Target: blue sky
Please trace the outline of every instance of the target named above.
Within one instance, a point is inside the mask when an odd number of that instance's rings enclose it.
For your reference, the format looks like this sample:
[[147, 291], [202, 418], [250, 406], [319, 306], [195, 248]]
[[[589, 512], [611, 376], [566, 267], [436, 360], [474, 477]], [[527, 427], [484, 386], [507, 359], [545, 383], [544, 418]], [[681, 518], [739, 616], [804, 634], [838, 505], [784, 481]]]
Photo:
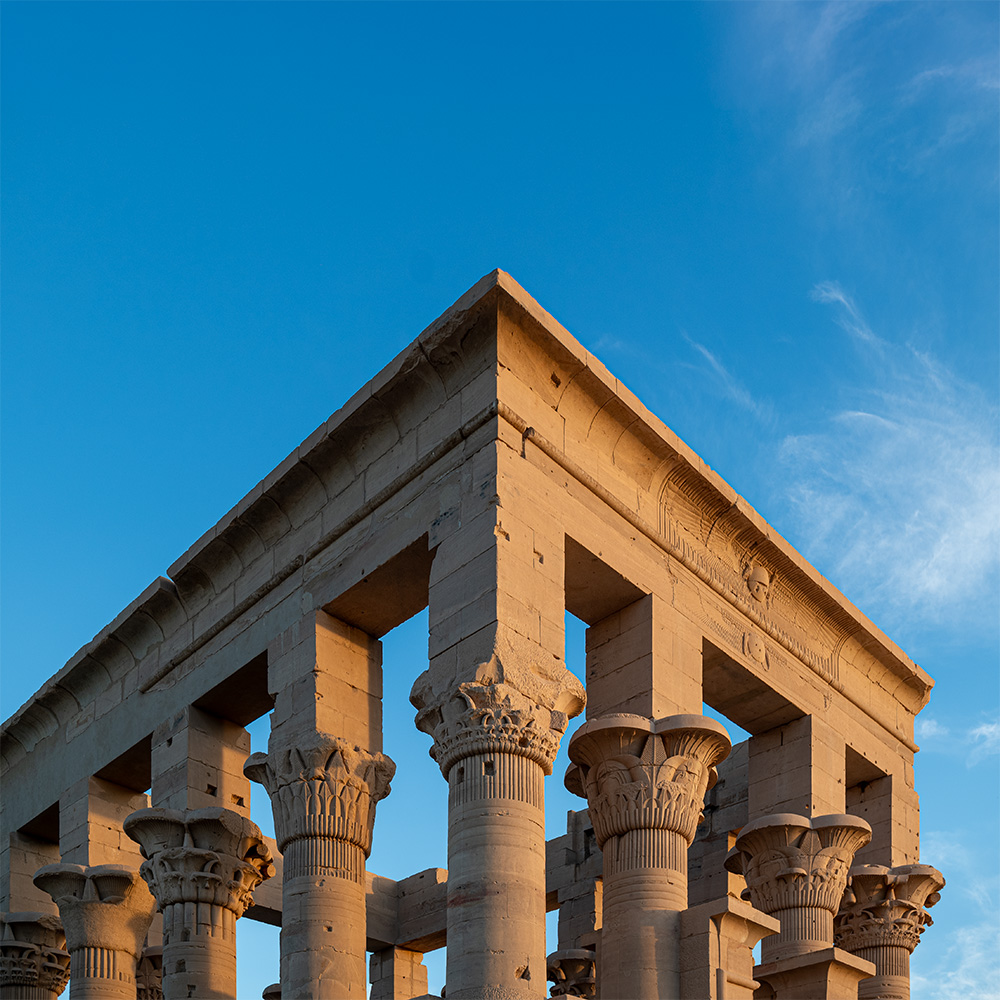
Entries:
[[[924, 857], [950, 881], [914, 961], [914, 1000], [999, 996], [996, 865], [1000, 566], [998, 403], [998, 4], [631, 4], [2, 4], [3, 272], [2, 714], [4, 718], [338, 406], [480, 276], [498, 266], [509, 272], [938, 681], [918, 730]], [[386, 663], [405, 664], [386, 716], [396, 721], [390, 753], [406, 765], [381, 810], [371, 868], [391, 876], [445, 862], [442, 832], [416, 785], [443, 811], [445, 794], [404, 696], [426, 651], [419, 619], [386, 638]], [[241, 925], [241, 943], [259, 959], [241, 963], [241, 999], [277, 978], [276, 936]], [[554, 835], [572, 801], [553, 778], [548, 791]], [[570, 666], [581, 667], [579, 629], [568, 640]], [[416, 810], [427, 829], [402, 847]]]

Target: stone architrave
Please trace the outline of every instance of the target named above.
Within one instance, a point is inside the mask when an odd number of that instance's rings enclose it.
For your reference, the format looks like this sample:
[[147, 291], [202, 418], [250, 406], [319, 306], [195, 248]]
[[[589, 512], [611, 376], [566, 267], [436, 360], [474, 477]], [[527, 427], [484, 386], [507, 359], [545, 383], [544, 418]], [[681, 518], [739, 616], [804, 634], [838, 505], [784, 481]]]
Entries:
[[370, 854], [377, 803], [388, 794], [396, 766], [386, 755], [370, 752], [325, 733], [315, 732], [248, 758], [244, 769], [248, 778], [265, 786], [271, 800], [278, 846], [283, 855], [281, 949], [281, 987], [283, 996], [316, 999], [366, 997], [366, 970], [365, 861]]
[[755, 969], [756, 978], [767, 981], [778, 1000], [856, 1000], [858, 981], [872, 974], [874, 966], [834, 946], [834, 918], [847, 885], [848, 873], [855, 853], [872, 839], [870, 826], [862, 819], [841, 813], [809, 818], [795, 814], [772, 814], [755, 820], [743, 828], [725, 863], [728, 870], [744, 877], [748, 886], [744, 894], [755, 908], [780, 920], [781, 932], [764, 938], [761, 944], [761, 965]]
[[550, 772], [569, 719], [581, 712], [586, 702], [582, 684], [560, 664], [538, 665], [527, 650], [499, 649], [464, 682], [443, 676], [432, 667], [415, 680], [409, 699], [417, 709], [416, 726], [435, 740], [431, 751], [449, 785], [448, 1000], [489, 997], [493, 1000], [524, 1000], [544, 996], [546, 979], [544, 947], [545, 874], [544, 777]]
[[155, 902], [140, 874], [129, 867], [111, 864], [88, 867], [72, 864], [56, 864], [43, 867], [34, 876], [35, 885], [50, 895], [59, 909], [71, 958], [70, 1000], [134, 1000], [137, 991], [136, 976], [137, 962], [156, 908]]
[[252, 903], [252, 891], [274, 872], [271, 855], [257, 826], [244, 816], [223, 808], [207, 808], [187, 811], [153, 808], [134, 811], [124, 822], [125, 833], [139, 844], [145, 860], [140, 870], [163, 915], [162, 988], [165, 1000], [176, 1000], [194, 996], [208, 1000], [236, 1000], [236, 921]]
[[601, 996], [607, 1000], [654, 1000], [662, 996], [680, 996], [679, 913], [687, 908], [687, 852], [703, 814], [704, 796], [716, 779], [715, 765], [726, 757], [732, 744], [720, 723], [699, 715], [677, 715], [655, 720], [628, 714], [615, 714], [588, 721], [573, 736], [568, 750], [572, 765], [566, 776], [567, 788], [586, 798], [597, 841], [603, 852], [604, 881], [600, 983]]
[[549, 994], [553, 997], [562, 996], [588, 998], [596, 998], [596, 953], [588, 949], [568, 949], [551, 953], [547, 959], [547, 978], [554, 983]]
[[162, 968], [163, 960], [162, 947], [147, 947], [143, 951], [137, 966], [136, 980], [137, 986], [137, 1000], [163, 1000], [162, 977]]
[[847, 887], [834, 926], [835, 943], [839, 947], [875, 964], [876, 975], [859, 983], [859, 1000], [910, 1000], [909, 958], [926, 927], [934, 923], [925, 910], [938, 902], [945, 880], [939, 871], [931, 866], [916, 864], [891, 868], [873, 865], [853, 867], [849, 874]]
[[0, 914], [0, 999], [5, 1000], [56, 1000], [65, 988], [70, 976], [70, 954], [65, 948], [65, 936], [61, 921], [53, 915], [36, 912], [13, 912]]

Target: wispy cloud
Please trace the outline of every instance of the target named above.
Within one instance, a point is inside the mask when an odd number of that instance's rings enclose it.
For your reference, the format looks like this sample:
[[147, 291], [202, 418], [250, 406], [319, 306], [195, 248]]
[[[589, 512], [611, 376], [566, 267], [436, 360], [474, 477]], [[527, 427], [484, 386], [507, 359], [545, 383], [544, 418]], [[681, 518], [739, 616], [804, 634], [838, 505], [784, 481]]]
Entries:
[[681, 331], [683, 338], [702, 358], [707, 364], [714, 377], [716, 383], [724, 396], [766, 423], [771, 423], [774, 418], [773, 408], [769, 402], [756, 399], [746, 387], [727, 369], [715, 354], [702, 344], [696, 341], [685, 332]]
[[922, 836], [922, 857], [940, 860], [948, 884], [943, 891], [940, 907], [954, 906], [970, 919], [968, 923], [951, 931], [943, 941], [939, 936], [939, 928], [933, 926], [913, 955], [911, 979], [913, 1000], [965, 1000], [969, 997], [1000, 1000], [1000, 925], [996, 917], [1000, 888], [992, 845], [970, 848], [966, 830], [951, 830], [926, 830]]
[[923, 956], [918, 948], [914, 956], [914, 969], [911, 979], [911, 992], [914, 1000], [968, 1000], [971, 996], [981, 1000], [1000, 1000], [1000, 985], [998, 985], [1000, 945], [1000, 930], [995, 919], [988, 919], [975, 925], [962, 927], [952, 933], [942, 961], [926, 974], [922, 972], [920, 960]]
[[861, 314], [853, 299], [847, 295], [836, 281], [823, 281], [814, 286], [809, 295], [816, 302], [839, 305], [838, 324], [850, 334], [869, 344], [880, 344], [881, 342], [872, 331], [868, 323]]
[[949, 735], [950, 730], [931, 717], [919, 716], [916, 721], [915, 726], [916, 738], [921, 742], [932, 740]]
[[835, 321], [853, 338], [862, 361], [839, 393], [852, 404], [835, 411], [822, 428], [810, 434], [786, 436], [779, 451], [788, 475], [790, 502], [804, 532], [806, 554], [821, 565], [855, 601], [912, 620], [965, 611], [971, 615], [996, 615], [996, 585], [1000, 571], [1000, 455], [996, 409], [976, 387], [965, 384], [933, 357], [879, 337], [871, 328], [858, 304], [834, 281], [817, 284], [812, 298], [836, 309]]
[[969, 733], [973, 746], [967, 760], [967, 765], [971, 766], [988, 757], [1000, 754], [1000, 722], [994, 721], [980, 725]]

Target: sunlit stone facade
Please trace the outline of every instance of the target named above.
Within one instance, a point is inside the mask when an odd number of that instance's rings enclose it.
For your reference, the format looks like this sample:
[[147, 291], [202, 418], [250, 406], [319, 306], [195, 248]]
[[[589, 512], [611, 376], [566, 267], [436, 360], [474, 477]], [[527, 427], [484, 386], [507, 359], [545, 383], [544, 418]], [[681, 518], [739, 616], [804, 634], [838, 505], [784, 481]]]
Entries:
[[[514, 281], [499, 270], [481, 280], [280, 464], [4, 724], [0, 999], [55, 998], [65, 986], [78, 998], [236, 998], [236, 920], [281, 923], [280, 957], [267, 998], [365, 998], [405, 1000], [429, 995], [424, 953], [447, 947], [447, 1000], [535, 1000], [550, 995], [611, 1000], [908, 997], [910, 959], [945, 880], [919, 856], [913, 721], [929, 697], [932, 680], [859, 612]], [[390, 794], [396, 765], [382, 751], [382, 635], [428, 607], [428, 661], [405, 666], [416, 721], [448, 787], [448, 866], [394, 882], [367, 871], [381, 801]], [[565, 831], [545, 830], [544, 788], [555, 779], [581, 797]], [[586, 664], [565, 664], [565, 612], [587, 623]], [[278, 839], [265, 838], [249, 819], [250, 794], [269, 796]], [[270, 712], [269, 751], [250, 756], [246, 725]], [[545, 955], [545, 912], [559, 909], [557, 948]], [[575, 717], [568, 744], [569, 772], [552, 775], [556, 754]], [[752, 735], [735, 747], [720, 717]]]

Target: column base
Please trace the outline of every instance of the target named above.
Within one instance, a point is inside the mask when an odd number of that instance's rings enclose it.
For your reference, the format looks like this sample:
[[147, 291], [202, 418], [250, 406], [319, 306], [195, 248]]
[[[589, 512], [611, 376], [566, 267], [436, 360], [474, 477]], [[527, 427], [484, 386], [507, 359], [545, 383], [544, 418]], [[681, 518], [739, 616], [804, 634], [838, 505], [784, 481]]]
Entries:
[[762, 989], [755, 995], [766, 998], [766, 986], [773, 991], [773, 1000], [857, 1000], [859, 982], [875, 974], [875, 965], [838, 948], [828, 948], [805, 955], [791, 957], [755, 967], [754, 978], [762, 983]]

